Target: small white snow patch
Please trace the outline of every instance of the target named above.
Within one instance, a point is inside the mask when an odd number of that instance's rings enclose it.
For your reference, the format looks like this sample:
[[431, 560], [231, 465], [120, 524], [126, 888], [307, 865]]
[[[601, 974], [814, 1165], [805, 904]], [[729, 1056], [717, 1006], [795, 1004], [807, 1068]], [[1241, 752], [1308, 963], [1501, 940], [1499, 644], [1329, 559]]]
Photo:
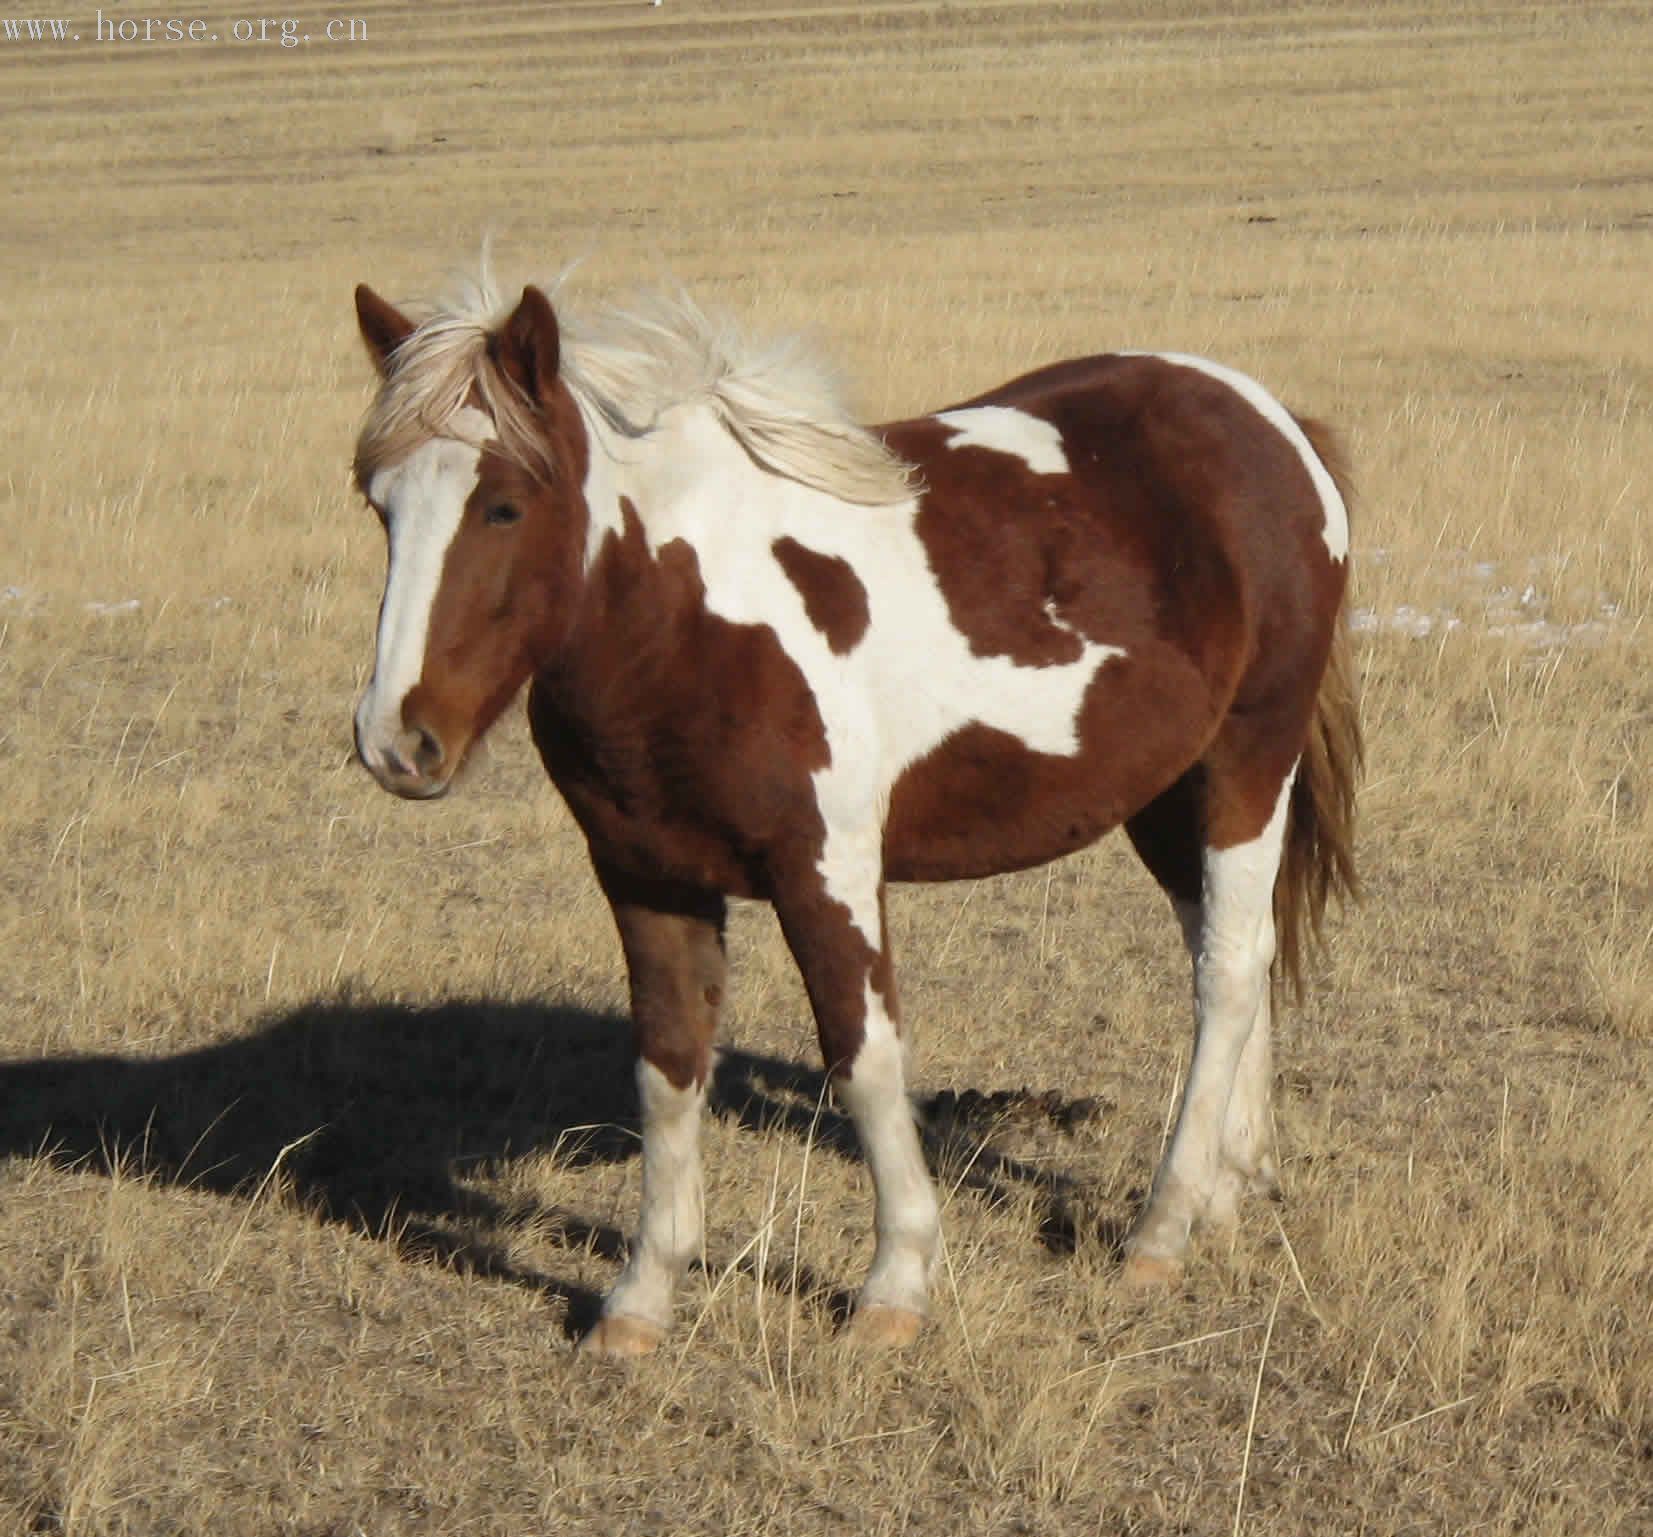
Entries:
[[1356, 608], [1350, 611], [1349, 625], [1352, 630], [1363, 633], [1384, 632], [1396, 633], [1415, 638], [1423, 638], [1439, 630], [1453, 630], [1463, 623], [1458, 616], [1443, 612], [1431, 614], [1408, 604], [1402, 604], [1384, 614], [1371, 607]]
[[[1406, 602], [1382, 609], [1372, 606], [1350, 609], [1349, 626], [1360, 633], [1386, 633], [1421, 639], [1468, 626], [1490, 635], [1518, 640], [1537, 650], [1553, 651], [1573, 643], [1598, 643], [1625, 621], [1619, 604], [1599, 592], [1593, 617], [1563, 621], [1551, 618], [1548, 588], [1554, 577], [1566, 570], [1571, 557], [1553, 554], [1503, 560], [1475, 559], [1467, 549], [1434, 552], [1419, 562], [1424, 569], [1443, 565], [1456, 574], [1460, 604], [1429, 609]], [[1356, 552], [1359, 563], [1370, 566], [1392, 564], [1392, 552], [1375, 547]]]

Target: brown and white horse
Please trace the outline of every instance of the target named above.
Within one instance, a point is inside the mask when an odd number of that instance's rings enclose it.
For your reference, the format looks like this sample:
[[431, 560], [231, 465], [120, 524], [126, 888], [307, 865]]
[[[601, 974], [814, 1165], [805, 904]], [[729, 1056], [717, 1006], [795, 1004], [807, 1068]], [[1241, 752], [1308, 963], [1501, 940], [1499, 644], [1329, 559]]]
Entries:
[[1174, 905], [1194, 960], [1197, 1037], [1177, 1125], [1127, 1249], [1128, 1280], [1174, 1275], [1196, 1225], [1231, 1225], [1240, 1195], [1277, 1179], [1271, 1116], [1271, 966], [1292, 976], [1329, 895], [1351, 890], [1350, 838], [1361, 741], [1341, 612], [1348, 555], [1347, 509], [1330, 437], [1235, 371], [1183, 355], [1122, 354], [1056, 363], [946, 411], [869, 429], [851, 421], [822, 374], [794, 347], [749, 348], [686, 302], [561, 321], [538, 287], [506, 313], [482, 281], [468, 298], [416, 323], [363, 286], [355, 305], [382, 383], [357, 445], [356, 480], [389, 536], [374, 672], [354, 721], [360, 758], [383, 787], [412, 799], [443, 794], [469, 749], [525, 683], [537, 750], [585, 835], [629, 964], [643, 1124], [643, 1213], [629, 1261], [585, 1346], [614, 1355], [652, 1350], [671, 1323], [674, 1286], [702, 1243], [698, 1134], [725, 976], [725, 897], [769, 900], [804, 979], [836, 1093], [854, 1119], [875, 1186], [876, 1248], [850, 1329], [866, 1343], [906, 1343], [920, 1330], [939, 1247], [938, 1208], [909, 1101], [885, 910], [885, 883], [981, 877], [1056, 859], [1121, 824]]

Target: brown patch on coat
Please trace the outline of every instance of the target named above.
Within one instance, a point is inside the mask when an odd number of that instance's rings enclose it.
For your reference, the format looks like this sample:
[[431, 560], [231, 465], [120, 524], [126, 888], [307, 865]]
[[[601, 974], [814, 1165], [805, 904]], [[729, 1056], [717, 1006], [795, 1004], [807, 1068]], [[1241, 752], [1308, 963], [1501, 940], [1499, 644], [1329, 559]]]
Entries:
[[853, 650], [865, 634], [871, 616], [866, 589], [847, 560], [811, 549], [788, 536], [773, 541], [771, 552], [801, 596], [810, 622], [825, 636], [833, 653], [843, 656]]
[[[1043, 369], [951, 409], [994, 405], [1022, 411], [1057, 428], [1070, 469], [1063, 475], [1036, 475], [1017, 455], [952, 449], [946, 426], [927, 417], [885, 429], [893, 448], [917, 464], [927, 487], [916, 524], [954, 623], [978, 655], [1002, 655], [1025, 666], [1058, 665], [1080, 657], [1080, 636], [1129, 648], [1143, 635], [1174, 644], [1206, 674], [1242, 667], [1244, 583], [1231, 533], [1235, 509], [1244, 505], [1247, 481], [1263, 485], [1257, 456], [1270, 450], [1264, 432], [1295, 459], [1292, 449], [1235, 393], [1203, 375], [1150, 358], [1099, 358]], [[1297, 473], [1310, 497], [1314, 491], [1298, 463]]]
[[1103, 662], [1080, 710], [1078, 751], [1071, 755], [1038, 753], [1013, 734], [975, 722], [961, 728], [903, 773], [892, 790], [884, 840], [885, 872], [890, 880], [911, 881], [971, 878], [1028, 868], [1086, 847], [1149, 804], [1187, 771], [1213, 737], [1220, 718], [1220, 704], [1207, 681], [1169, 646], [1144, 644], [1136, 654]]
[[536, 674], [529, 698], [530, 724], [544, 763], [592, 845], [593, 854], [620, 872], [748, 897], [769, 895], [771, 865], [779, 850], [800, 863], [817, 859], [825, 836], [811, 776], [831, 761], [824, 727], [809, 685], [770, 627], [737, 623], [708, 612], [696, 553], [680, 539], [651, 552], [635, 507], [621, 503], [622, 528], [605, 536], [576, 601], [566, 644]]

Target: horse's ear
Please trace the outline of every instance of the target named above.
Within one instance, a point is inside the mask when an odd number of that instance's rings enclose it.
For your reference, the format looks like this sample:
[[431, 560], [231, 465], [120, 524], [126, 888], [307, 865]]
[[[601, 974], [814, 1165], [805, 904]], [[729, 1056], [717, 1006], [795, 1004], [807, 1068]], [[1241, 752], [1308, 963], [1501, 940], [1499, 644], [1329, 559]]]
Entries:
[[495, 340], [495, 358], [501, 369], [527, 398], [537, 404], [543, 404], [548, 400], [557, 373], [560, 354], [559, 327], [549, 300], [537, 286], [525, 287], [519, 304], [501, 328]]
[[372, 359], [381, 377], [388, 377], [392, 355], [397, 347], [415, 328], [414, 323], [363, 283], [355, 289], [355, 304], [360, 331]]

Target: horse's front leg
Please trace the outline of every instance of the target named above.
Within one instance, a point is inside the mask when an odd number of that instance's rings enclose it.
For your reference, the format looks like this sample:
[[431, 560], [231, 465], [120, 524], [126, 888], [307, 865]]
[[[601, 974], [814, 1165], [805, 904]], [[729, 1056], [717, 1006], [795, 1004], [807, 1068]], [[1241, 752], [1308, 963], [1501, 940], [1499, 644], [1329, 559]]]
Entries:
[[[938, 1205], [905, 1087], [905, 1055], [889, 949], [877, 836], [868, 835], [866, 860], [835, 863], [831, 882], [814, 863], [775, 881], [774, 905], [812, 1003], [822, 1052], [839, 1101], [852, 1116], [874, 1185], [876, 1249], [848, 1331], [856, 1343], [879, 1347], [907, 1345], [916, 1337], [928, 1313], [929, 1285], [940, 1243]], [[853, 864], [859, 875], [846, 874], [845, 864]]]
[[670, 1327], [676, 1284], [701, 1247], [703, 1220], [699, 1133], [726, 970], [723, 937], [725, 905], [722, 895], [675, 884], [639, 881], [598, 867], [599, 878], [612, 906], [628, 966], [636, 1043], [643, 1146], [642, 1215], [626, 1269], [604, 1302], [601, 1319], [581, 1344], [586, 1352], [612, 1356], [637, 1356], [654, 1350]]

